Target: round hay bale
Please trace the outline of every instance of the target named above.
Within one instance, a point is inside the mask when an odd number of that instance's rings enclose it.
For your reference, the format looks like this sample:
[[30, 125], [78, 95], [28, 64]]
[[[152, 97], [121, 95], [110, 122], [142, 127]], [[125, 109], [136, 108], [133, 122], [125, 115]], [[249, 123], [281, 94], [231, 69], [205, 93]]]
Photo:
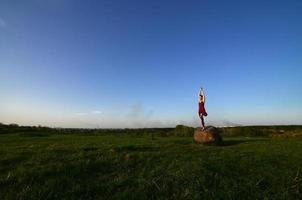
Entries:
[[222, 143], [222, 138], [220, 134], [218, 129], [212, 126], [208, 126], [203, 130], [199, 127], [195, 129], [194, 134], [194, 141], [198, 143], [207, 144], [218, 144], [218, 145]]

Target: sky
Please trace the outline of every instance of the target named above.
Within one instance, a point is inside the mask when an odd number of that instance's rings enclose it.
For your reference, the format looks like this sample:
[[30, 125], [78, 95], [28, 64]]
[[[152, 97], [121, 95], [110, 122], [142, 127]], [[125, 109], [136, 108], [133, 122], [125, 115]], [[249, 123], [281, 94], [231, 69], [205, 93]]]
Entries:
[[17, 123], [21, 125], [38, 125], [54, 127], [91, 128], [131, 128], [154, 127], [172, 127], [178, 124], [193, 126], [201, 125], [197, 113], [199, 88], [203, 86], [206, 96], [205, 106], [208, 114], [205, 120], [206, 125], [226, 126], [239, 125], [302, 124], [302, 1], [256, 0], [251, 1], [217, 0], [182, 1], [144, 0], [86, 0], [0, 0], [0, 123]]

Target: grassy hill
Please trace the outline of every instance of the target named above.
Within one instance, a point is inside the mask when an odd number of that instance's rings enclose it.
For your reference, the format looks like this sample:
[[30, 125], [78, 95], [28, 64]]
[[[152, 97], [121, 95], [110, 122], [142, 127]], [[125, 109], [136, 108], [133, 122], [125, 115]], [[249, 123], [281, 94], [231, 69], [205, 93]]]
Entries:
[[[171, 129], [146, 129], [94, 130], [52, 129], [44, 127], [33, 127], [5, 126], [6, 130], [2, 127], [0, 137], [0, 199], [302, 199], [302, 177], [301, 173], [302, 163], [302, 141], [299, 137], [283, 138], [269, 137], [273, 135], [282, 135], [292, 133], [298, 134], [301, 127], [257, 127], [223, 128], [224, 142], [222, 146], [204, 146], [195, 144], [190, 136], [192, 128], [181, 126]], [[265, 134], [253, 134], [253, 132], [242, 132], [253, 129]]]

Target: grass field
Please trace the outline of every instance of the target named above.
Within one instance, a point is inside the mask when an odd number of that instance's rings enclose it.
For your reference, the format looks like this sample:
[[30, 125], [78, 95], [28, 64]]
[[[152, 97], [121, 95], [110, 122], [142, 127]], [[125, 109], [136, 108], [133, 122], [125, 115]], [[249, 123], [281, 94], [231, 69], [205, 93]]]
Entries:
[[0, 199], [119, 199], [302, 199], [302, 139], [276, 139], [256, 137], [232, 137], [224, 138], [224, 146], [205, 146], [194, 144], [191, 137], [161, 137], [121, 135], [49, 134], [40, 132], [19, 133], [0, 134]]

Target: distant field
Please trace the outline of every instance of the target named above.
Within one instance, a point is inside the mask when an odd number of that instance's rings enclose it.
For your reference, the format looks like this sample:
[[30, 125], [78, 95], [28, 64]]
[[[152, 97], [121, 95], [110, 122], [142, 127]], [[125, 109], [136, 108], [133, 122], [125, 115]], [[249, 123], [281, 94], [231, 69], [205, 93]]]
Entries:
[[52, 134], [40, 132], [17, 132], [8, 134], [0, 133], [0, 199], [156, 199], [302, 199], [302, 139], [274, 139], [266, 137], [231, 137], [225, 138], [224, 146], [203, 146], [192, 143], [192, 137], [163, 137], [151, 135], [126, 135], [66, 134]]

